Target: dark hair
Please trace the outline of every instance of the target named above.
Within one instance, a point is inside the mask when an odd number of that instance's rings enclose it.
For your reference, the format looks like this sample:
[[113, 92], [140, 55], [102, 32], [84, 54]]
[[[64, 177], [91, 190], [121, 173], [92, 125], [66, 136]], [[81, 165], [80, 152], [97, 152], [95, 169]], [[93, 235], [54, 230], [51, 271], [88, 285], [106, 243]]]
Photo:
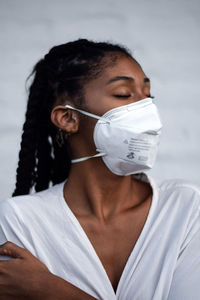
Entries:
[[[82, 89], [85, 82], [99, 75], [105, 65], [106, 58], [110, 55], [110, 59], [120, 54], [133, 58], [128, 50], [122, 46], [103, 42], [95, 42], [83, 39], [53, 47], [45, 57], [36, 64], [30, 76], [35, 75], [29, 90], [29, 96], [27, 105], [26, 118], [23, 129], [17, 172], [16, 188], [12, 196], [28, 194], [33, 187], [36, 191], [40, 191], [49, 187], [49, 185], [59, 183], [66, 179], [70, 170], [70, 158], [67, 149], [66, 144], [60, 148], [56, 141], [57, 128], [52, 123], [50, 119], [50, 114], [53, 106], [58, 99], [61, 104], [66, 96], [72, 100], [75, 105], [81, 105], [83, 100]], [[108, 61], [115, 61], [111, 59]]]

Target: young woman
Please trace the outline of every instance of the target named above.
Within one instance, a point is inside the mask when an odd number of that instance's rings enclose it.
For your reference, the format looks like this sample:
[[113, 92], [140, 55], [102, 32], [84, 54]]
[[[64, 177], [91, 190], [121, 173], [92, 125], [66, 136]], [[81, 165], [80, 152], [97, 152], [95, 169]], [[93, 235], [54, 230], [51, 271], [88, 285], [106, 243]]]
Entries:
[[[19, 157], [16, 188], [12, 198], [0, 203], [0, 243], [5, 244], [0, 247], [1, 260], [0, 265], [0, 299], [113, 299], [130, 300], [199, 299], [200, 261], [200, 192], [196, 187], [182, 181], [172, 180], [157, 183], [143, 172], [151, 168], [155, 160], [162, 126], [157, 108], [151, 99], [150, 88], [150, 81], [136, 61], [126, 49], [120, 46], [107, 43], [97, 43], [86, 40], [76, 40], [53, 48], [34, 68], [34, 78], [31, 86]], [[36, 193], [29, 194], [34, 187]]]

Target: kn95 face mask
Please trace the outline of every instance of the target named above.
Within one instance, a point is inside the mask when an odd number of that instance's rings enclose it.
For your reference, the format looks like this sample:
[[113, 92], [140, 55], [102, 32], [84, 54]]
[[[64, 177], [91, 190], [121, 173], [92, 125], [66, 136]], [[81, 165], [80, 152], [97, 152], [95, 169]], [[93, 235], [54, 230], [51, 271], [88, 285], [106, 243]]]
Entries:
[[106, 112], [102, 117], [68, 105], [66, 107], [77, 111], [85, 115], [98, 119], [94, 129], [94, 135], [93, 133], [94, 142], [96, 146], [97, 154], [93, 156], [89, 156], [72, 160], [72, 163], [77, 163], [92, 158], [102, 156], [103, 161], [110, 171], [117, 175], [125, 176], [138, 173], [152, 168], [155, 161], [158, 148], [162, 125], [156, 105], [153, 103], [151, 98], [145, 98], [145, 99], [126, 105], [114, 108]]

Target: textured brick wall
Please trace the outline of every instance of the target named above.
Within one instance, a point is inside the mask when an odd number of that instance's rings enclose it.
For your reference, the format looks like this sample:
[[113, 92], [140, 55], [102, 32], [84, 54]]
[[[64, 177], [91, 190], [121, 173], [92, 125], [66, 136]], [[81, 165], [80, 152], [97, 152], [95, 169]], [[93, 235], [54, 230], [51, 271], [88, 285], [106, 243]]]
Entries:
[[35, 62], [46, 53], [51, 46], [81, 37], [91, 38], [97, 40], [108, 40], [122, 43], [128, 46], [142, 65], [146, 73], [152, 79], [152, 93], [156, 98], [156, 102], [160, 109], [164, 125], [163, 135], [158, 158], [155, 168], [150, 172], [157, 178], [162, 178], [180, 177], [200, 184], [200, 178], [199, 174], [200, 164], [200, 90], [199, 86], [200, 78], [200, 42], [199, 37], [200, 29], [200, 4], [198, 0], [175, 0], [171, 1], [153, 0], [128, 1], [108, 0], [76, 0], [72, 1], [64, 0], [53, 1], [49, 0], [0, 0], [0, 23], [1, 33], [0, 40], [1, 44], [0, 51], [0, 132], [1, 136], [0, 149], [0, 186], [1, 190], [0, 199], [8, 197], [14, 188], [15, 176], [21, 131], [23, 122], [26, 103], [25, 80]]

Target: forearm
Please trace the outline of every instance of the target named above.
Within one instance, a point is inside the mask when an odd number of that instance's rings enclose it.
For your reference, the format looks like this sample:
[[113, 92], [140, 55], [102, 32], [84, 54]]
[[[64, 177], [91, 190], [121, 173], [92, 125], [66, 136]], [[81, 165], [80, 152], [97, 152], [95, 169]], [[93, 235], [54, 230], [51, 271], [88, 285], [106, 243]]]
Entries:
[[14, 257], [14, 259], [8, 260], [0, 261], [0, 299], [11, 300], [9, 299], [26, 300], [74, 300], [97, 300], [95, 298], [61, 278], [51, 273], [45, 265], [28, 251], [10, 242], [0, 245], [0, 255]]
[[95, 298], [73, 285], [61, 278], [52, 274], [53, 273], [49, 273], [49, 274], [41, 284], [39, 288], [38, 296], [37, 300], [90, 300], [96, 300], [96, 298]]

